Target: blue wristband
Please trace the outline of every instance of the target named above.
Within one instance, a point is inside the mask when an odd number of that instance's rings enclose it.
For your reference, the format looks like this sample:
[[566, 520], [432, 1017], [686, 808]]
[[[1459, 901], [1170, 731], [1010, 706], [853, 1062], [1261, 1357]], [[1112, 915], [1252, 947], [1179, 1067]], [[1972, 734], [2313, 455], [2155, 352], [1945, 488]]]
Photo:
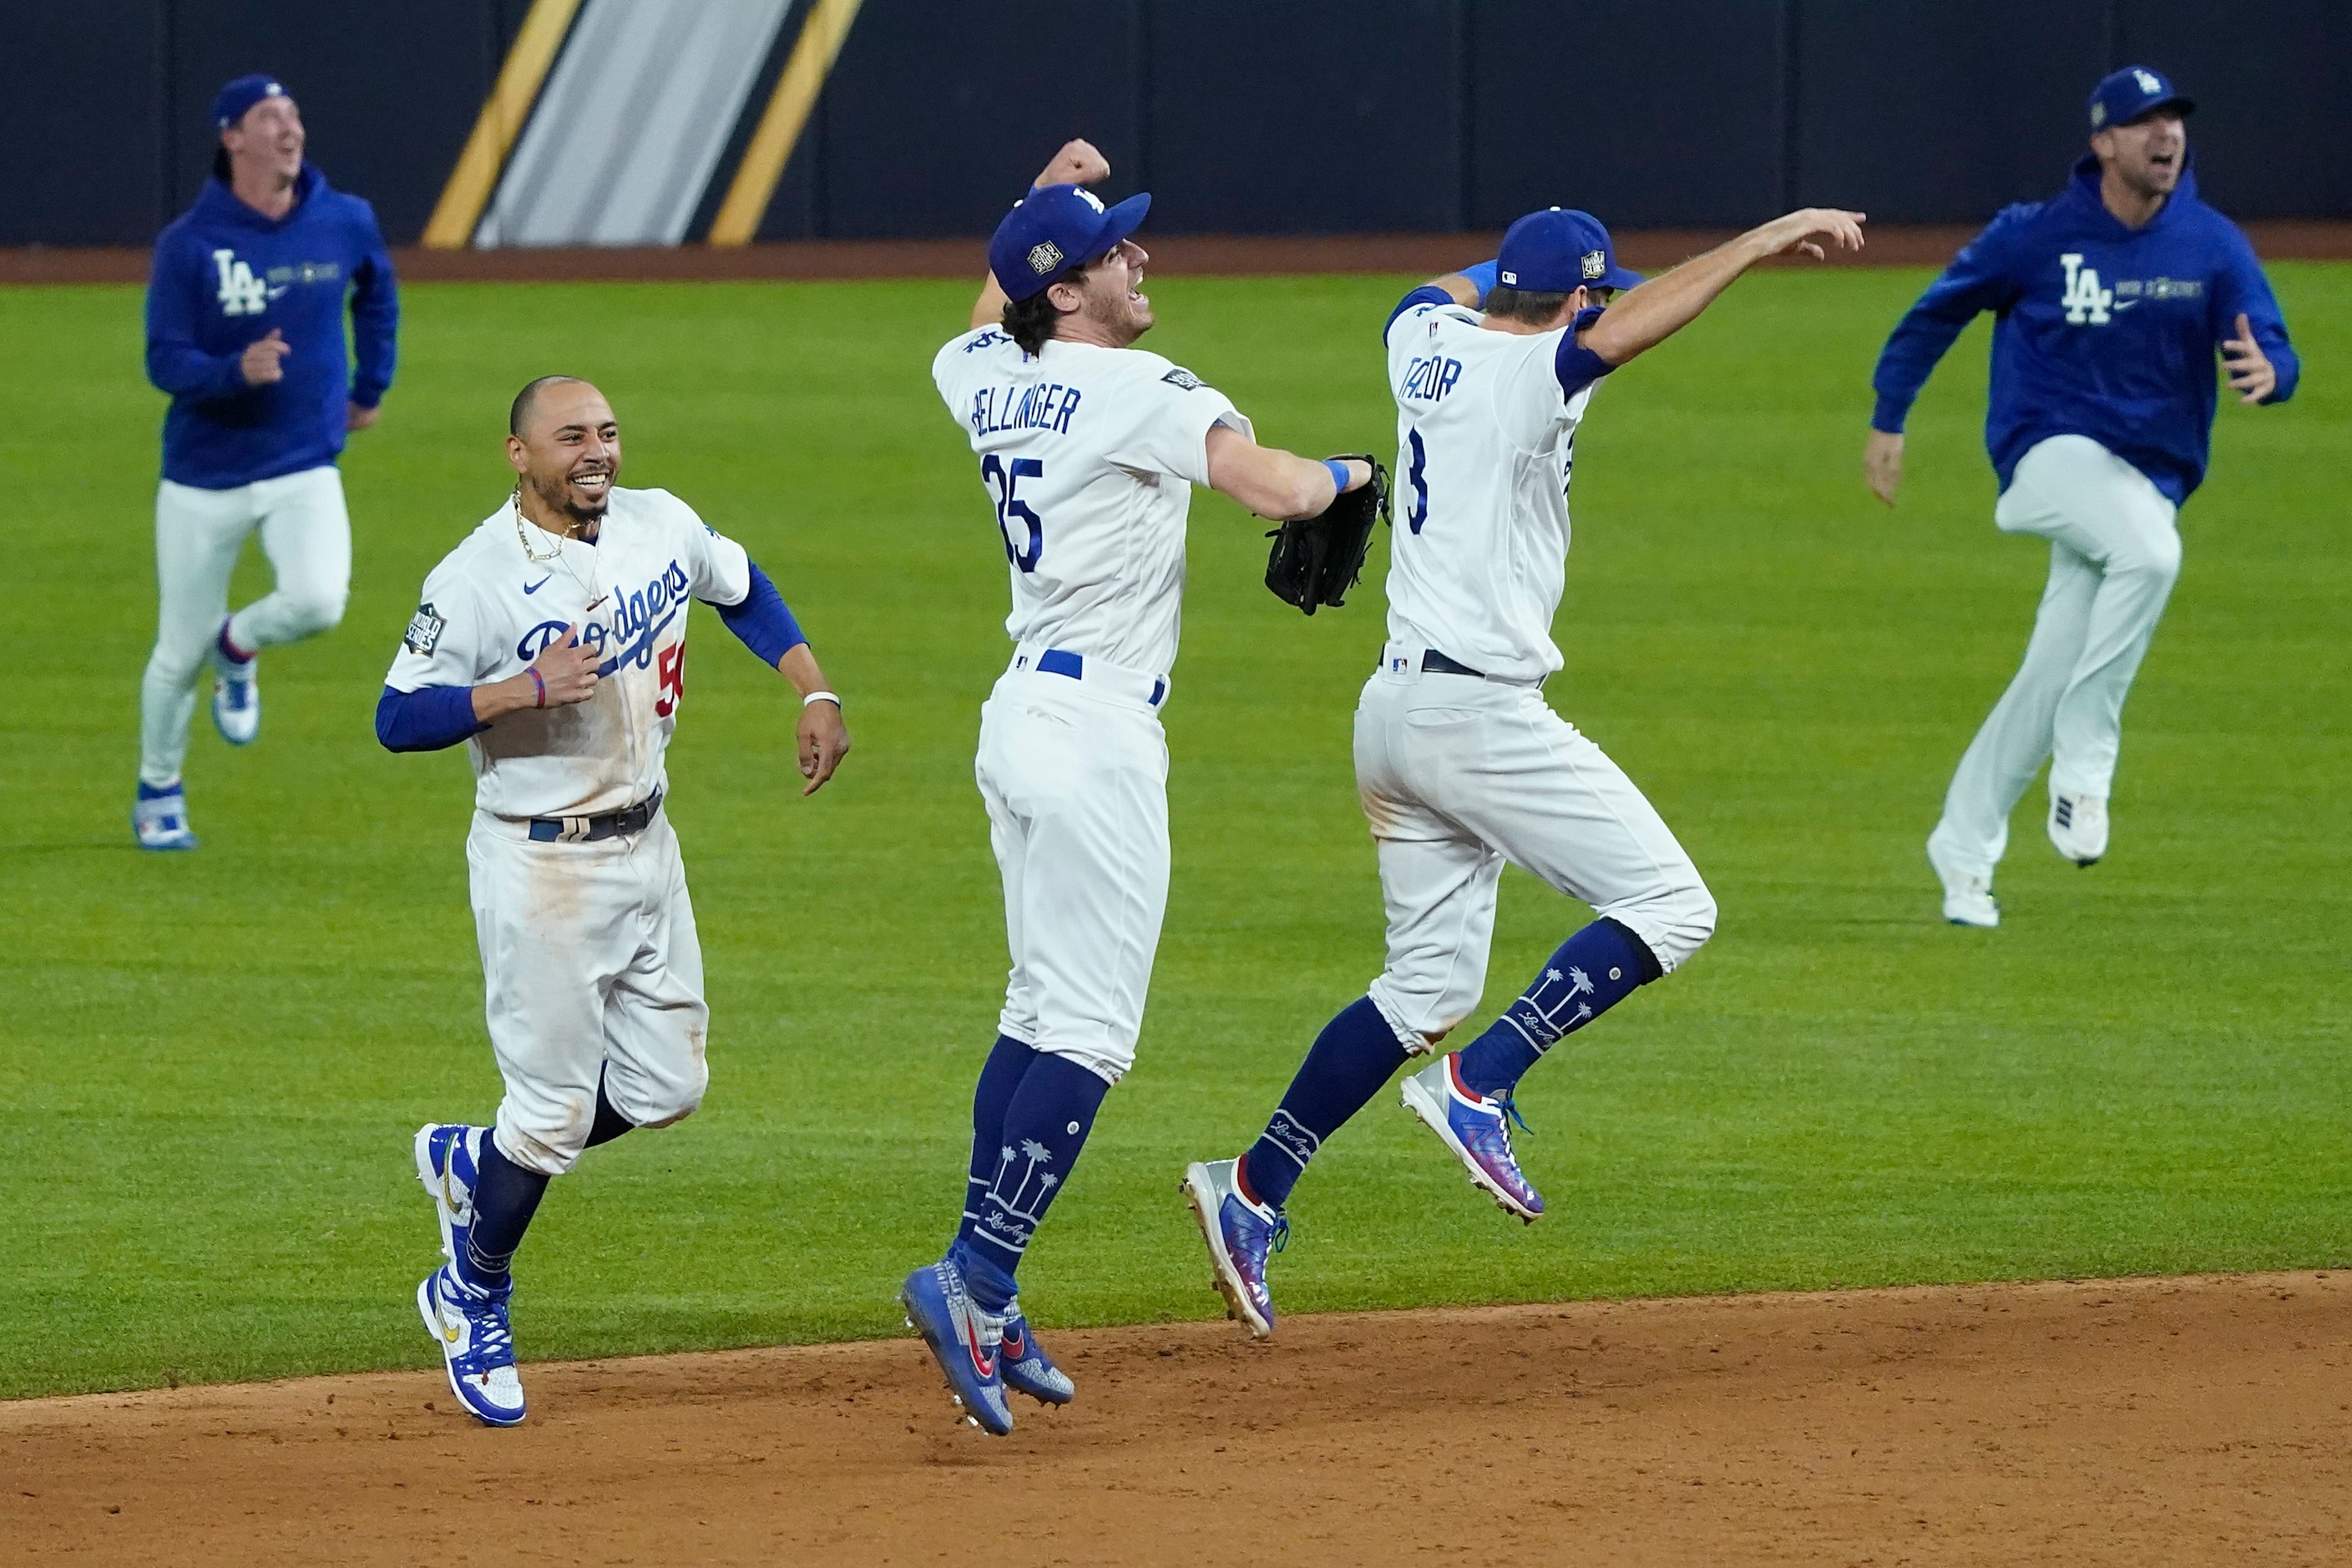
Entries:
[[1342, 460], [1336, 458], [1326, 458], [1323, 464], [1335, 480], [1336, 493], [1344, 493], [1349, 487], [1351, 477], [1348, 465]]

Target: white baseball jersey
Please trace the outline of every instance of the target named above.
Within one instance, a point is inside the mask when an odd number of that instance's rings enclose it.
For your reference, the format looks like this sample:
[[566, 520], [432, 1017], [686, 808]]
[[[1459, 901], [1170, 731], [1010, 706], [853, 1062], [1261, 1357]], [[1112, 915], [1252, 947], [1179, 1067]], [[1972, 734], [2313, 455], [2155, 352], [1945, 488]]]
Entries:
[[398, 690], [478, 685], [518, 675], [575, 625], [583, 644], [600, 652], [600, 681], [591, 700], [572, 706], [511, 712], [468, 741], [479, 810], [505, 818], [584, 816], [624, 809], [646, 799], [665, 784], [664, 755], [682, 697], [688, 599], [733, 606], [750, 594], [750, 563], [741, 546], [709, 529], [686, 503], [666, 490], [614, 489], [596, 543], [562, 540], [520, 519], [511, 498], [435, 567], [385, 683]]
[[1249, 435], [1252, 427], [1223, 395], [1159, 354], [1050, 340], [1032, 357], [999, 328], [989, 327], [951, 339], [933, 361], [934, 384], [976, 453], [1011, 566], [1012, 610], [1005, 627], [1014, 642], [1065, 650], [1158, 676], [1169, 671], [1177, 653], [1191, 485], [1209, 482], [1205, 437], [1220, 422]]
[[1395, 522], [1387, 586], [1390, 637], [1396, 643], [1434, 649], [1478, 671], [1516, 680], [1539, 681], [1563, 666], [1549, 632], [1564, 586], [1570, 529], [1567, 500], [1574, 436], [1593, 388], [1565, 394], [1555, 363], [1572, 326], [1536, 335], [1484, 330], [1479, 312], [1459, 305], [1420, 304], [1407, 310], [1388, 329], [1388, 371], [1399, 414]]

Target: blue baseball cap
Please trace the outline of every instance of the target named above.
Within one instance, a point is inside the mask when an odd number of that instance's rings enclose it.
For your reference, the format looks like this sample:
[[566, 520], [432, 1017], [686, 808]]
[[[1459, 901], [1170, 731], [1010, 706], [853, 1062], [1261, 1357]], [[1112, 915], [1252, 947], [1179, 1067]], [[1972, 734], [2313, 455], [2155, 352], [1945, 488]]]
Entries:
[[211, 112], [217, 128], [225, 130], [239, 122], [250, 109], [265, 99], [285, 96], [285, 89], [278, 79], [268, 75], [253, 74], [235, 79], [222, 87], [212, 102]]
[[1150, 195], [1141, 193], [1108, 208], [1092, 194], [1075, 184], [1063, 184], [1035, 189], [1015, 205], [998, 226], [989, 246], [990, 269], [1011, 300], [1032, 299], [1055, 282], [1105, 255], [1139, 227], [1149, 210]]
[[1523, 216], [1506, 232], [1497, 258], [1497, 283], [1532, 292], [1570, 292], [1580, 286], [1628, 289], [1643, 281], [1642, 275], [1617, 265], [1608, 230], [1596, 217], [1580, 210], [1553, 207]]
[[2170, 108], [2184, 115], [2194, 112], [2195, 101], [2177, 92], [2168, 79], [2147, 67], [2126, 67], [2104, 78], [2094, 89], [2088, 101], [2089, 121], [2094, 132], [2138, 120], [2160, 109]]

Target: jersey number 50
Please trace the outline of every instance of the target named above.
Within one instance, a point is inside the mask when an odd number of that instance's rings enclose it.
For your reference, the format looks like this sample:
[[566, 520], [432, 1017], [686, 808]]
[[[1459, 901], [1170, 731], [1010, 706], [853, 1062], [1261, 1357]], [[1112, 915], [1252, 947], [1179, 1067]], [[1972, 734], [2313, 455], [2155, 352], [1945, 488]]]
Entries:
[[[1043, 463], [1035, 458], [1014, 458], [1007, 467], [994, 453], [983, 457], [980, 468], [983, 480], [996, 495], [996, 517], [1009, 561], [1024, 574], [1035, 572], [1044, 549], [1042, 521], [1029, 505], [1016, 497], [1017, 485], [1024, 478], [1042, 478]], [[1023, 538], [1016, 543], [1013, 529], [1015, 519], [1022, 526]]]

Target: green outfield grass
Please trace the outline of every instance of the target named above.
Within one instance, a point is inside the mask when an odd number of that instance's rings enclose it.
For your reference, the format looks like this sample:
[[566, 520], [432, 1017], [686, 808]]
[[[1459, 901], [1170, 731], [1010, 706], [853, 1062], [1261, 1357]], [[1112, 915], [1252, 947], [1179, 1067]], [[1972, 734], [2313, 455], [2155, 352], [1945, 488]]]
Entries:
[[[359, 546], [349, 618], [333, 635], [267, 658], [263, 742], [232, 752], [200, 721], [186, 777], [201, 853], [146, 858], [129, 840], [137, 681], [153, 625], [151, 501], [161, 400], [142, 380], [135, 289], [0, 290], [12, 656], [1, 710], [0, 1200], [14, 1225], [0, 1279], [0, 1395], [435, 1363], [410, 1300], [436, 1247], [407, 1149], [420, 1121], [487, 1117], [497, 1095], [463, 875], [469, 781], [462, 755], [391, 757], [372, 738], [374, 696], [426, 568], [502, 498], [504, 405], [527, 376], [559, 369], [601, 381], [625, 424], [629, 484], [669, 486], [751, 547], [784, 587], [847, 702], [857, 750], [830, 791], [799, 800], [787, 693], [699, 610], [692, 683], [670, 769], [711, 980], [713, 1088], [697, 1118], [596, 1152], [553, 1191], [519, 1262], [518, 1340], [531, 1358], [888, 1334], [901, 1273], [936, 1255], [960, 1206], [970, 1083], [991, 1038], [1004, 959], [995, 874], [970, 771], [979, 702], [1003, 662], [1003, 558], [966, 447], [929, 389], [929, 354], [965, 318], [963, 284], [414, 287], [386, 416], [345, 463]], [[1275, 1284], [1284, 1310], [2335, 1264], [2352, 1258], [2347, 677], [2352, 268], [2289, 264], [2274, 272], [2308, 369], [2295, 405], [2221, 412], [2212, 483], [2186, 510], [2187, 569], [2130, 706], [2111, 858], [2088, 873], [2059, 862], [2041, 836], [2039, 791], [2020, 809], [1998, 932], [1946, 927], [1920, 848], [1953, 761], [2021, 650], [2046, 558], [1991, 530], [1992, 479], [1979, 449], [1984, 328], [1957, 349], [1918, 409], [1904, 508], [1886, 513], [1858, 480], [1871, 362], [1921, 272], [1770, 273], [1607, 385], [1581, 439], [1557, 706], [1626, 765], [1694, 851], [1722, 903], [1721, 934], [1695, 962], [1554, 1055], [1526, 1085], [1524, 1154], [1553, 1212], [1528, 1231], [1498, 1216], [1387, 1098], [1334, 1141], [1299, 1190]], [[1221, 1310], [1175, 1182], [1186, 1160], [1235, 1152], [1258, 1128], [1316, 1029], [1378, 970], [1381, 903], [1349, 770], [1349, 714], [1380, 642], [1380, 543], [1360, 599], [1307, 623], [1262, 590], [1262, 525], [1205, 493], [1193, 507], [1192, 591], [1171, 707], [1175, 883], [1139, 1068], [1118, 1092], [1024, 1271], [1024, 1300], [1044, 1326], [1203, 1316]], [[1376, 328], [1405, 279], [1163, 280], [1154, 346], [1226, 389], [1270, 441], [1317, 453], [1391, 442]], [[1510, 996], [1583, 912], [1514, 871], [1506, 889], [1487, 1009]]]

